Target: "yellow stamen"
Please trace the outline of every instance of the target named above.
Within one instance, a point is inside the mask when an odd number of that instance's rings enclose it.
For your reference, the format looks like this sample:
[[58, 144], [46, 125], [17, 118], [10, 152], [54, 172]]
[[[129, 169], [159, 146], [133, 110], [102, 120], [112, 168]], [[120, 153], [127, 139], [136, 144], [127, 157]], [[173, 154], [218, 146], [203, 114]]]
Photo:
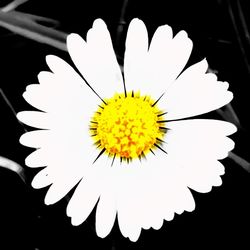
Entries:
[[154, 148], [163, 138], [165, 131], [160, 128], [164, 126], [163, 115], [158, 115], [164, 113], [154, 104], [154, 100], [147, 96], [140, 96], [139, 92], [137, 93], [129, 93], [125, 96], [124, 94], [115, 94], [112, 98], [105, 100], [106, 105], [100, 106], [93, 116], [90, 126], [90, 132], [95, 142], [101, 150], [105, 149], [105, 152], [110, 155], [114, 155], [118, 157], [130, 159], [141, 157]]

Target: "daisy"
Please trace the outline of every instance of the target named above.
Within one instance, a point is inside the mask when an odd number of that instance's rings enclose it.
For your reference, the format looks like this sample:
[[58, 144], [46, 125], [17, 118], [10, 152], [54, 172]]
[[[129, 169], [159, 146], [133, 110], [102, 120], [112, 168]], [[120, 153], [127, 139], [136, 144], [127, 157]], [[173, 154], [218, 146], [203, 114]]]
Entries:
[[138, 240], [142, 229], [160, 229], [164, 222], [172, 220], [176, 214], [194, 210], [195, 204], [190, 189], [203, 193], [210, 191], [212, 187], [222, 185], [221, 177], [224, 173], [224, 168], [219, 160], [225, 158], [234, 147], [234, 143], [228, 136], [235, 132], [236, 128], [233, 124], [223, 121], [207, 119], [192, 119], [191, 117], [209, 112], [224, 106], [232, 100], [233, 95], [228, 89], [228, 83], [219, 81], [213, 73], [206, 73], [208, 65], [205, 59], [183, 70], [190, 56], [192, 49], [192, 42], [185, 31], [181, 31], [173, 37], [172, 29], [168, 25], [160, 26], [156, 31], [149, 46], [147, 30], [144, 23], [138, 19], [133, 19], [128, 27], [124, 60], [124, 74], [122, 74], [114, 52], [110, 35], [105, 24], [101, 19], [96, 19], [87, 34], [86, 41], [76, 34], [70, 34], [67, 38], [68, 51], [79, 73], [63, 60], [55, 56], [50, 55], [45, 58], [51, 72], [40, 72], [38, 76], [39, 84], [28, 85], [23, 95], [26, 101], [40, 111], [24, 111], [17, 114], [18, 119], [28, 125], [39, 129], [23, 134], [20, 139], [21, 144], [37, 149], [26, 158], [26, 166], [33, 168], [45, 167], [33, 178], [32, 185], [35, 189], [49, 186], [45, 199], [45, 204], [54, 204], [64, 197], [73, 187], [77, 186], [67, 206], [67, 214], [74, 226], [83, 223], [96, 205], [96, 232], [99, 237], [104, 237], [109, 234], [117, 217], [121, 233], [132, 241]]

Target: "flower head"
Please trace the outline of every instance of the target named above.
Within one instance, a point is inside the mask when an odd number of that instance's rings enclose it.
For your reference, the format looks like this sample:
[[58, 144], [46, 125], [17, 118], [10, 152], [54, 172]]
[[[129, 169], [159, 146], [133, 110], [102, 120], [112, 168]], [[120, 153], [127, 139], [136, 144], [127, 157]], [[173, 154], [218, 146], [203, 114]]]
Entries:
[[236, 131], [235, 125], [224, 121], [204, 119], [183, 119], [206, 113], [221, 107], [230, 102], [234, 96], [228, 90], [228, 83], [218, 81], [215, 75], [207, 72], [208, 65], [205, 59], [183, 70], [191, 54], [192, 42], [183, 30], [173, 37], [172, 29], [168, 25], [161, 26], [157, 29], [149, 46], [146, 26], [140, 19], [132, 19], [128, 29], [124, 61], [124, 80], [116, 58], [109, 33], [103, 20], [97, 19], [87, 34], [86, 41], [76, 34], [70, 34], [67, 39], [68, 52], [82, 76], [63, 60], [55, 56], [47, 56], [46, 60], [51, 72], [42, 72], [38, 74], [39, 84], [28, 85], [24, 95], [25, 100], [40, 111], [26, 111], [18, 113], [19, 120], [38, 129], [21, 135], [20, 142], [26, 146], [37, 149], [26, 158], [26, 165], [32, 168], [44, 167], [35, 177], [32, 183], [33, 188], [41, 188], [49, 186], [45, 199], [45, 204], [52, 204], [60, 200], [76, 185], [78, 185], [67, 207], [67, 214], [71, 219], [73, 225], [78, 225], [84, 222], [96, 205], [96, 229], [98, 236], [103, 237], [109, 234], [117, 217], [121, 233], [133, 241], [137, 240], [142, 229], [154, 228], [159, 229], [165, 220], [172, 220], [175, 213], [180, 214], [184, 211], [194, 211], [195, 203], [190, 189], [200, 192], [209, 192], [213, 186], [219, 186], [222, 182], [220, 176], [224, 174], [224, 167], [219, 161], [227, 156], [234, 147], [233, 141], [227, 137]]

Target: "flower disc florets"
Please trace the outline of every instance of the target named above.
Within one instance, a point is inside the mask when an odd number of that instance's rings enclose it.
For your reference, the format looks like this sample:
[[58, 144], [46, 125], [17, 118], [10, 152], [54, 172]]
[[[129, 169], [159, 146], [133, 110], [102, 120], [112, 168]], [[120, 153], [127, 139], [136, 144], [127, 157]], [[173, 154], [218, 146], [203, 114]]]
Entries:
[[105, 100], [105, 104], [100, 106], [93, 116], [90, 127], [91, 135], [94, 139], [97, 146], [110, 155], [114, 155], [122, 158], [131, 159], [143, 156], [155, 147], [158, 143], [162, 141], [164, 134], [164, 127], [162, 127], [164, 123], [162, 112], [157, 108], [156, 103], [149, 96], [142, 96], [138, 93], [134, 94], [133, 92], [126, 94], [115, 94], [112, 98]]

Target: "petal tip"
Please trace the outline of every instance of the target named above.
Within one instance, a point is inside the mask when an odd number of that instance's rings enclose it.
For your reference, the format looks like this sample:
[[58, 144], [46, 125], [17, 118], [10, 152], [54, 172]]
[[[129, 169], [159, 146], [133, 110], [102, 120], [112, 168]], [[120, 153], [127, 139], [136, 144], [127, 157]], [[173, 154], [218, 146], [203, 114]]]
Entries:
[[49, 206], [50, 205], [54, 205], [52, 204], [56, 203], [55, 199], [52, 199], [54, 198], [50, 195], [49, 194], [48, 192], [47, 195], [45, 197], [44, 201], [45, 205]]
[[26, 146], [25, 134], [27, 133], [24, 134], [20, 136], [22, 137], [19, 138], [19, 143], [25, 146]]
[[189, 212], [193, 212], [194, 211], [196, 206], [194, 201], [193, 204], [189, 205], [191, 206], [185, 211]]
[[67, 45], [73, 41], [77, 40], [78, 39], [82, 37], [76, 33], [71, 33], [67, 36], [66, 41]]
[[73, 217], [72, 214], [70, 206], [70, 201], [69, 204], [67, 206], [66, 211], [66, 215], [71, 218]]
[[161, 26], [160, 27], [159, 25], [158, 30], [163, 31], [166, 33], [170, 34], [171, 40], [173, 37], [173, 32], [172, 27], [166, 24]]
[[189, 39], [192, 43], [192, 40], [188, 37], [188, 33], [184, 30], [180, 30], [174, 37], [174, 41], [175, 39], [180, 40], [184, 40], [189, 41]]
[[95, 19], [93, 23], [93, 27], [98, 27], [107, 28], [107, 26], [103, 19], [99, 18], [98, 18], [96, 19]]
[[48, 66], [56, 59], [54, 58], [58, 58], [54, 55], [46, 55], [45, 58], [45, 60]]
[[18, 112], [16, 115], [17, 119], [22, 122], [22, 119], [25, 111], [20, 111], [22, 112]]
[[143, 26], [144, 28], [145, 24], [141, 19], [137, 18], [133, 18], [130, 22], [129, 26], [131, 27], [132, 25], [133, 27], [136, 26], [134, 27]]
[[233, 93], [231, 91], [227, 91], [228, 99], [229, 100], [228, 103], [232, 101], [234, 97]]
[[82, 222], [82, 221], [75, 217], [71, 217], [71, 224], [74, 226], [78, 226], [83, 223]]
[[52, 57], [56, 57], [54, 55], [50, 54], [45, 56], [46, 61], [49, 60], [51, 60]]
[[38, 150], [40, 149], [36, 150], [29, 155], [25, 158], [25, 165], [31, 168], [45, 167], [47, 165], [43, 164], [40, 164], [39, 160], [38, 162], [35, 156], [38, 154], [36, 153], [40, 151]]
[[140, 233], [136, 234], [135, 234], [128, 237], [130, 240], [130, 241], [135, 242], [139, 239]]
[[38, 73], [37, 78], [40, 84], [42, 83], [45, 78], [46, 76], [47, 78], [48, 74], [53, 74], [51, 72], [47, 71], [42, 71]]
[[25, 159], [25, 165], [29, 167], [32, 167], [33, 164], [31, 163], [28, 157]]
[[31, 183], [31, 186], [35, 189], [40, 189], [40, 188], [37, 181], [36, 182], [36, 178], [34, 178]]
[[46, 201], [46, 197], [44, 201], [45, 205], [47, 205], [48, 206], [54, 204], [54, 203], [47, 200]]
[[200, 61], [200, 63], [204, 68], [208, 69], [208, 63], [206, 57], [204, 59]]
[[109, 234], [99, 230], [96, 230], [96, 232], [97, 236], [103, 239], [104, 238]]

